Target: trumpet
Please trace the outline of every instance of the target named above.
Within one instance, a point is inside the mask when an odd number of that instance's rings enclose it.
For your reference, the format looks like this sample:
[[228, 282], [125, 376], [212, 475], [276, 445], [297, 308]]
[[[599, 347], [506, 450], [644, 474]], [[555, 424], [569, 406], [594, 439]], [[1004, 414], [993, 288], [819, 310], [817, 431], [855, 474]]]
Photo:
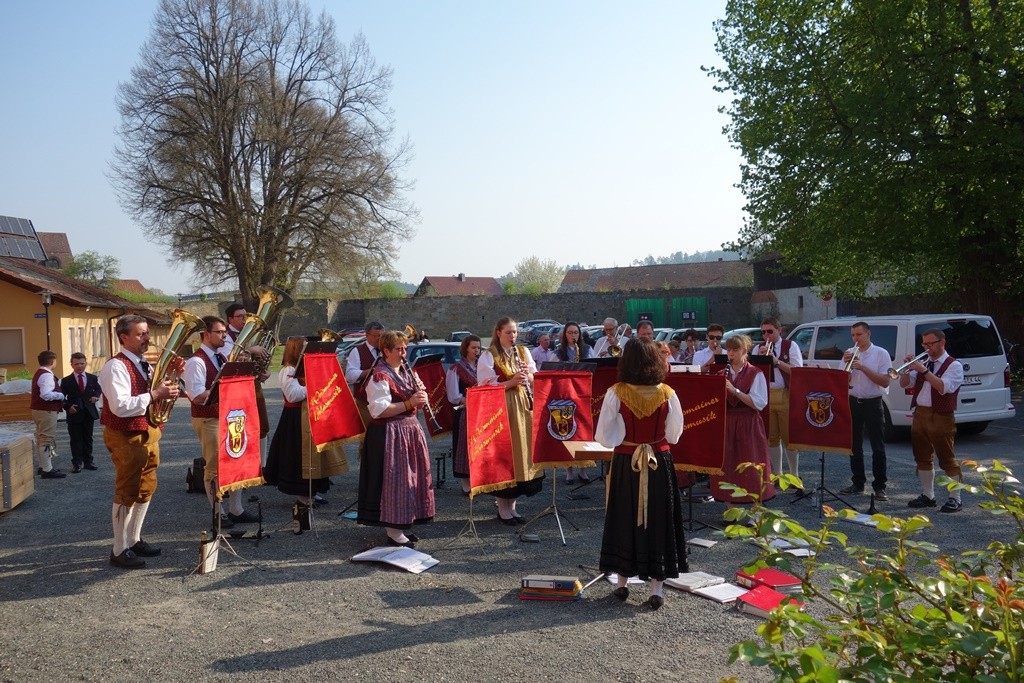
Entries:
[[849, 360], [844, 367], [844, 370], [849, 373], [852, 372], [854, 362], [857, 358], [859, 354], [859, 347], [855, 346], [853, 349], [852, 354]]
[[887, 371], [888, 375], [891, 379], [897, 379], [901, 376], [910, 372], [910, 366], [918, 362], [923, 362], [928, 356], [928, 352], [925, 351], [896, 368], [891, 368]]
[[424, 392], [427, 396], [427, 400], [424, 407], [426, 412], [427, 417], [436, 432], [443, 431], [439, 423], [430, 398], [430, 393], [416, 371], [411, 368], [407, 361], [403, 359], [402, 364], [404, 368], [412, 378], [416, 385], [418, 390]]
[[774, 356], [774, 346], [775, 348], [774, 342], [770, 341], [764, 343], [764, 348], [763, 355], [770, 356]]

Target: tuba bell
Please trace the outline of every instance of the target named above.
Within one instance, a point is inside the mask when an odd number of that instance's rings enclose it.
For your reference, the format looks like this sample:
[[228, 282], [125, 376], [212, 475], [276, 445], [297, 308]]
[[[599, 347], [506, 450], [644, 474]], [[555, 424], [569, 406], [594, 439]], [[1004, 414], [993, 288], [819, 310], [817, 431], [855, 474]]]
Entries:
[[608, 355], [612, 357], [620, 357], [622, 352], [622, 347], [620, 343], [620, 339], [622, 334], [629, 325], [623, 322], [616, 331], [615, 341], [608, 346]]
[[277, 344], [273, 326], [281, 311], [294, 305], [293, 299], [285, 292], [269, 285], [264, 285], [257, 290], [260, 295], [257, 311], [247, 315], [246, 322], [240, 331], [227, 358], [229, 362], [237, 361], [244, 350], [253, 346], [261, 346], [267, 351], [267, 357], [257, 362], [258, 369], [261, 373], [267, 370]]
[[343, 338], [340, 333], [325, 327], [318, 330], [318, 335], [321, 342], [341, 342]]
[[[177, 358], [181, 358], [180, 351], [189, 337], [196, 332], [206, 328], [202, 319], [182, 309], [176, 309], [171, 313], [172, 321], [166, 346], [161, 347], [161, 354], [154, 366], [150, 384], [150, 389], [154, 390], [166, 382], [177, 384], [180, 378], [180, 369], [172, 362]], [[146, 417], [149, 424], [154, 427], [159, 427], [167, 422], [175, 402], [174, 398], [151, 402], [146, 411]]]

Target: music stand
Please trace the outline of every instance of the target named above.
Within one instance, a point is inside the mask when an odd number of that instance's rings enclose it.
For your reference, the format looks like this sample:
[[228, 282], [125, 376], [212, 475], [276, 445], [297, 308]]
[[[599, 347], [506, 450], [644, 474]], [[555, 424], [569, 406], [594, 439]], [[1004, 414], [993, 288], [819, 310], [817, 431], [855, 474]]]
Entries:
[[820, 520], [823, 516], [823, 507], [826, 493], [831, 500], [837, 501], [849, 508], [856, 511], [855, 507], [835, 492], [825, 487], [825, 451], [821, 451], [820, 456], [820, 478], [819, 485], [815, 490], [818, 496], [818, 516]]
[[466, 535], [471, 534], [476, 543], [481, 545], [485, 545], [478, 533], [475, 524], [475, 520], [473, 514], [473, 505], [475, 496], [469, 495], [469, 517], [467, 522], [459, 532], [445, 547], [450, 547], [456, 543], [459, 539]]
[[[722, 531], [722, 527], [717, 526], [694, 518], [694, 502], [693, 489], [697, 482], [696, 474], [687, 470], [685, 473], [689, 482], [687, 486], [683, 487], [686, 491], [687, 519], [683, 520], [686, 531], [701, 531], [707, 529], [712, 529]], [[681, 470], [676, 470], [677, 475]]]
[[[565, 538], [560, 515], [557, 505], [557, 476], [552, 477], [552, 501], [550, 505], [530, 519], [521, 527], [519, 535], [521, 541], [525, 542], [523, 537], [525, 532], [528, 527], [545, 516], [550, 515], [554, 516], [559, 530], [563, 546], [567, 545]], [[577, 532], [580, 528], [566, 516], [566, 520]]]
[[[208, 540], [202, 540], [200, 546], [200, 558], [198, 564], [182, 579], [183, 581], [194, 574], [204, 574], [211, 573], [216, 570], [219, 559], [219, 552], [222, 547], [229, 553], [246, 564], [258, 569], [263, 570], [262, 566], [239, 555], [222, 532], [219, 505], [214, 505], [211, 510], [212, 518], [211, 531], [213, 536]], [[257, 543], [263, 537], [262, 530], [262, 507], [259, 505], [259, 530], [256, 537]]]

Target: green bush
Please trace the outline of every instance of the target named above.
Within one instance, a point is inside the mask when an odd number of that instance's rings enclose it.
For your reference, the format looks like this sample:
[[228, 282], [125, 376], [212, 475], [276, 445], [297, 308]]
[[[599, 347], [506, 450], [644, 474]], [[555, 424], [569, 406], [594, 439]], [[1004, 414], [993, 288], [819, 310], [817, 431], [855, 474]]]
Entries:
[[[833, 528], [839, 518], [856, 514], [848, 510], [836, 512], [826, 507], [826, 518], [820, 530], [809, 530], [779, 511], [756, 505], [749, 511], [737, 509], [728, 512], [735, 522], [749, 515], [751, 526], [729, 525], [727, 536], [756, 538], [763, 550], [757, 565], [779, 566], [802, 578], [805, 601], [824, 606], [828, 616], [820, 619], [790, 606], [777, 609], [758, 629], [758, 638], [732, 646], [730, 662], [743, 661], [755, 666], [767, 666], [781, 681], [954, 681], [987, 682], [1024, 680], [1024, 587], [1020, 579], [1024, 566], [1024, 503], [1012, 472], [996, 460], [989, 466], [966, 462], [980, 474], [981, 486], [967, 486], [947, 480], [947, 486], [982, 494], [987, 500], [980, 505], [994, 515], [1011, 516], [1017, 536], [1009, 541], [993, 541], [983, 550], [965, 552], [955, 556], [939, 555], [935, 545], [914, 539], [931, 522], [920, 514], [905, 519], [879, 514], [872, 516], [891, 544], [872, 548], [848, 544], [847, 536]], [[819, 555], [805, 559], [801, 571], [790, 565], [789, 557], [766, 543], [766, 535], [806, 540]], [[843, 548], [850, 561], [843, 565], [818, 560], [827, 543]], [[782, 488], [801, 484], [789, 474], [778, 479]]]

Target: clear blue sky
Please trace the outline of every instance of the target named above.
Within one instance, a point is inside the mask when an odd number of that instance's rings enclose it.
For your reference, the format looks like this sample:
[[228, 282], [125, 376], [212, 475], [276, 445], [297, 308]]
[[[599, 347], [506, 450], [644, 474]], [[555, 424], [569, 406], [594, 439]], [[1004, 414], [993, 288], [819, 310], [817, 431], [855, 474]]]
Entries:
[[[396, 263], [403, 280], [417, 283], [426, 275], [502, 276], [532, 254], [564, 264], [628, 265], [635, 258], [714, 249], [736, 236], [743, 219], [743, 199], [737, 188], [740, 158], [721, 132], [727, 118], [716, 109], [727, 102], [699, 67], [716, 63], [712, 24], [724, 11], [724, 1], [455, 1], [333, 0], [308, 3], [316, 13], [325, 8], [334, 18], [342, 41], [362, 30], [377, 61], [394, 67], [392, 101], [399, 132], [414, 144], [414, 157], [405, 174], [416, 185], [411, 197], [422, 214], [415, 239], [401, 246]], [[119, 123], [113, 100], [118, 83], [127, 79], [158, 4], [156, 0], [49, 1], [0, 3], [0, 64], [0, 150], [0, 214], [31, 219], [38, 231], [67, 233], [74, 252], [93, 250], [120, 258], [123, 276], [170, 293], [193, 291], [191, 273], [162, 248], [148, 243], [144, 231], [120, 209], [106, 175]]]

